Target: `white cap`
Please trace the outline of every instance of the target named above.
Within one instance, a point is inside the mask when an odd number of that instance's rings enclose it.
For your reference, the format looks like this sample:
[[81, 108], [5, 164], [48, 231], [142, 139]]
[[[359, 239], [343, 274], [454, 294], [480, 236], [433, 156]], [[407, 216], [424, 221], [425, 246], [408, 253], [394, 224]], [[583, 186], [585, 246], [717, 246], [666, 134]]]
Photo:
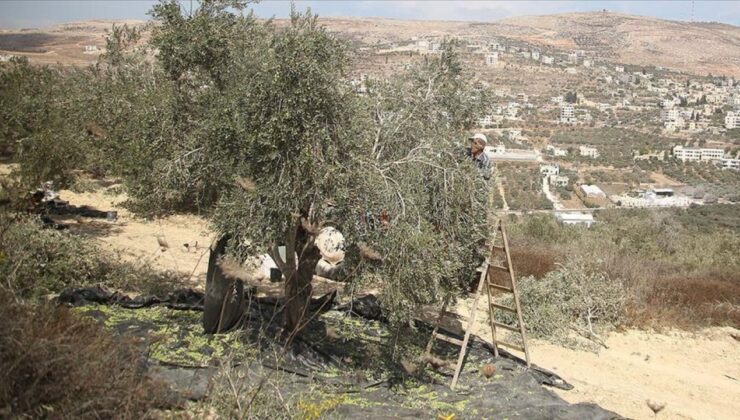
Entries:
[[471, 140], [481, 140], [485, 145], [487, 142], [487, 138], [484, 134], [480, 133], [476, 133], [472, 136], [468, 138]]

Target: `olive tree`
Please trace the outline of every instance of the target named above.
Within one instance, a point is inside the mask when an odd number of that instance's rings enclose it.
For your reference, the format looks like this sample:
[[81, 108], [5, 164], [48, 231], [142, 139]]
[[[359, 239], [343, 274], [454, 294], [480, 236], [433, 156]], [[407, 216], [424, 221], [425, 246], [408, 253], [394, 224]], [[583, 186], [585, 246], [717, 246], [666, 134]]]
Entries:
[[[388, 81], [371, 84], [368, 95], [358, 96], [347, 82], [345, 46], [318, 24], [315, 16], [293, 13], [289, 27], [274, 29], [258, 63], [236, 61], [234, 74], [249, 74], [232, 90], [233, 130], [228, 134], [235, 144], [236, 165], [232, 174], [233, 184], [222, 197], [213, 218], [218, 230], [234, 234], [232, 248], [245, 255], [267, 250], [286, 278], [284, 320], [288, 331], [299, 331], [304, 323], [314, 270], [321, 256], [314, 240], [324, 226], [337, 226], [348, 241], [347, 262], [352, 281], [382, 283], [382, 301], [396, 320], [408, 319], [416, 305], [438, 301], [443, 294], [452, 295], [460, 291], [460, 280], [470, 278], [478, 258], [478, 248], [485, 236], [485, 186], [478, 171], [464, 157], [458, 143], [477, 114], [483, 95], [472, 87], [450, 45], [446, 45], [443, 53]], [[284, 245], [285, 254], [277, 252]]]

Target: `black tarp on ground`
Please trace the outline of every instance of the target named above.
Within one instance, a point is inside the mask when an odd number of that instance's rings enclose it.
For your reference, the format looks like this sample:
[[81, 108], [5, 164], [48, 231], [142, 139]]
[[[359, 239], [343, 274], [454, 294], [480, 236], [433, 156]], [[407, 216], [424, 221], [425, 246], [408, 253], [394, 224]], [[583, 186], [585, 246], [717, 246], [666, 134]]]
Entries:
[[[526, 369], [521, 360], [505, 352], [497, 360], [485, 343], [473, 339], [456, 391], [448, 389], [453, 369], [445, 366], [438, 371], [428, 367], [409, 374], [403, 370], [394, 354], [394, 341], [400, 350], [422, 350], [432, 327], [419, 321], [414, 329], [394, 330], [385, 322], [347, 314], [347, 305], [342, 305], [311, 321], [286, 353], [282, 353], [284, 342], [264, 338], [277, 336], [280, 331], [279, 320], [274, 311], [281, 301], [274, 299], [255, 299], [247, 293], [244, 314], [238, 336], [245, 346], [257, 350], [260, 356], [241, 359], [239, 367], [248, 377], [257, 379], [267, 371], [279, 372], [281, 393], [287, 397], [317, 386], [326, 394], [346, 397], [333, 413], [338, 418], [361, 416], [369, 418], [433, 418], [440, 414], [455, 413], [455, 418], [590, 419], [609, 419], [620, 417], [593, 404], [569, 404], [541, 384], [550, 384], [567, 390], [569, 385], [555, 374], [538, 368]], [[235, 334], [203, 336], [210, 345], [187, 342], [188, 335], [203, 335], [197, 312], [165, 309], [179, 294], [175, 293], [167, 302], [132, 310], [114, 305], [103, 311], [100, 302], [117, 303], [116, 293], [80, 289], [63, 294], [68, 303], [92, 302], [88, 312], [121, 333], [134, 333], [143, 338], [154, 337], [160, 341], [163, 334], [180, 336], [184, 341], [173, 340], [172, 354], [202, 353], [203, 358], [196, 363], [168, 362], [166, 352], [150, 364], [150, 374], [167, 382], [180, 398], [198, 399], [204, 396], [217, 364], [225, 355], [218, 352], [218, 339]], [[453, 360], [459, 349], [442, 341], [435, 346], [435, 353], [447, 360]], [[132, 317], [142, 311], [155, 311], [160, 316], [168, 311], [176, 315], [155, 323], [151, 317]], [[494, 376], [486, 379], [479, 371], [484, 363], [493, 363], [497, 368]], [[314, 300], [314, 309], [327, 306], [333, 295]], [[187, 334], [177, 329], [173, 323], [192, 323]], [[149, 298], [134, 297], [133, 302], [150, 302]], [[368, 318], [376, 318], [376, 311], [370, 310]], [[191, 347], [180, 349], [180, 344]]]

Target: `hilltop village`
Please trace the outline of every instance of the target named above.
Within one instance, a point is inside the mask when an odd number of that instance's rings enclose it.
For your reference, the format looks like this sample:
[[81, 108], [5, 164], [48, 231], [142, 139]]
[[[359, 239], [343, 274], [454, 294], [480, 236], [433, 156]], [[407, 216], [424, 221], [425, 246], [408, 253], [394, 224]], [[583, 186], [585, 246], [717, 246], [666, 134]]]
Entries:
[[[565, 223], [593, 224], [589, 210], [625, 207], [685, 207], [710, 203], [726, 203], [740, 201], [740, 83], [728, 76], [696, 76], [674, 69], [621, 64], [599, 54], [599, 48], [568, 50], [545, 49], [515, 40], [491, 37], [470, 37], [456, 40], [469, 70], [474, 73], [481, 88], [489, 88], [492, 94], [488, 111], [477, 120], [477, 130], [489, 137], [486, 151], [499, 174], [500, 194], [496, 202], [506, 211], [556, 211]], [[372, 88], [373, 82], [408, 67], [411, 62], [441, 53], [445, 38], [419, 36], [400, 42], [390, 42], [360, 47], [354, 63], [357, 73], [350, 82], [361, 95]]]

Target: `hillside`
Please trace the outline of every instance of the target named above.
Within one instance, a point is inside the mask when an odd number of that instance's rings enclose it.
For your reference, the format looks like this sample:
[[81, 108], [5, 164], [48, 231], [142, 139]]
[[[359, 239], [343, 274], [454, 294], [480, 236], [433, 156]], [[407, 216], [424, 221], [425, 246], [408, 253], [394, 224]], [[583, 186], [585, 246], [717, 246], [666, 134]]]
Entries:
[[[71, 22], [47, 28], [36, 29], [6, 30], [0, 30], [0, 55], [20, 55], [28, 57], [33, 63], [46, 64], [84, 65], [94, 63], [105, 46], [105, 38], [112, 25], [123, 25], [136, 26], [143, 25], [145, 21], [123, 20], [89, 20], [78, 22]], [[96, 46], [98, 51], [86, 51], [84, 46]]]
[[[570, 50], [583, 50], [596, 57], [618, 63], [638, 65], [654, 65], [700, 75], [709, 73], [740, 77], [740, 27], [715, 23], [690, 23], [606, 12], [592, 12], [537, 16], [516, 17], [493, 22], [420, 21], [373, 18], [321, 18], [328, 29], [362, 46], [370, 46], [391, 42], [408, 42], [413, 37], [441, 38], [447, 36], [483, 41], [494, 37], [507, 38], [529, 43], [545, 49]], [[26, 29], [18, 31], [0, 31], [0, 54], [28, 55], [34, 62], [45, 63], [59, 62], [76, 65], [94, 62], [96, 53], [84, 53], [84, 45], [104, 45], [105, 30], [115, 23], [141, 24], [141, 21], [118, 22], [98, 20], [64, 24], [44, 29]]]
[[509, 18], [490, 26], [493, 33], [543, 45], [590, 51], [622, 63], [640, 65], [656, 65], [703, 75], [707, 73], [734, 75], [740, 75], [740, 27], [715, 23], [691, 23], [612, 13], [595, 12]]

